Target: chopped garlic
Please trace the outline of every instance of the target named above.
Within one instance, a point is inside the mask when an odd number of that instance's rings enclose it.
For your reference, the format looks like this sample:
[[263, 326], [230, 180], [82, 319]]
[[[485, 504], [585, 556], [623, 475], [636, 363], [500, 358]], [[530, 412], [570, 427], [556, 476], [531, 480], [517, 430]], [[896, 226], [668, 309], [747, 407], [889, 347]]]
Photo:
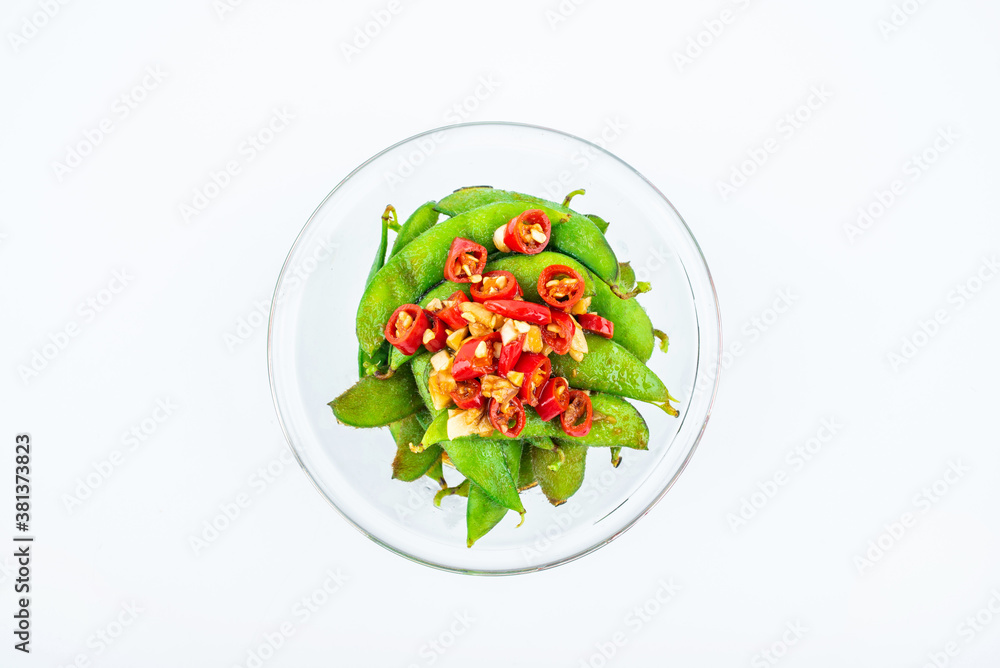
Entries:
[[526, 335], [525, 341], [522, 349], [524, 352], [539, 353], [543, 350], [544, 344], [540, 327], [535, 325], [531, 325]]
[[444, 308], [442, 301], [438, 298], [433, 298], [428, 304], [426, 308], [433, 313], [435, 313], [440, 310]]
[[461, 347], [461, 343], [469, 336], [469, 327], [453, 331], [447, 338], [446, 341], [447, 346], [453, 350], [457, 351]]
[[449, 440], [472, 435], [491, 436], [493, 432], [492, 426], [482, 409], [472, 409], [464, 411], [458, 411], [448, 419], [447, 426], [447, 431]]
[[512, 371], [507, 374], [507, 379], [515, 386], [519, 388], [522, 386], [524, 378], [524, 373], [522, 372]]
[[586, 314], [591, 305], [592, 297], [585, 297], [577, 302], [571, 309], [571, 313], [574, 315]]
[[487, 326], [477, 322], [472, 322], [469, 326], [469, 332], [472, 337], [476, 337], [483, 336], [490, 333], [492, 330]]
[[430, 361], [433, 369], [438, 372], [447, 369], [451, 366], [452, 362], [451, 357], [446, 350], [442, 350], [433, 355]]
[[493, 242], [498, 251], [505, 253], [509, 253], [511, 249], [504, 244], [504, 240], [506, 225], [505, 224], [498, 227], [493, 236]]
[[509, 343], [519, 336], [519, 334], [515, 326], [515, 321], [509, 318], [503, 325], [500, 331], [501, 333], [501, 339], [504, 345]]
[[526, 322], [522, 321], [514, 321], [514, 325], [516, 330], [519, 334], [524, 334], [528, 333], [532, 326]]

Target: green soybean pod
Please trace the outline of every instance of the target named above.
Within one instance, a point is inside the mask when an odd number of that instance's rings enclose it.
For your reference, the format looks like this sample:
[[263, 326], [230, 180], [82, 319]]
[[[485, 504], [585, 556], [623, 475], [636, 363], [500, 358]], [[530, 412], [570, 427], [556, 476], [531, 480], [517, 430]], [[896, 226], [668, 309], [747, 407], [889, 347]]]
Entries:
[[[365, 283], [366, 289], [380, 269], [384, 266], [388, 243], [388, 233], [390, 217], [394, 222], [396, 218], [396, 212], [392, 205], [388, 205], [381, 219], [381, 232], [380, 243]], [[386, 342], [378, 347], [370, 356], [364, 349], [359, 347], [358, 363], [359, 367], [359, 376], [373, 375], [386, 363], [388, 354], [388, 343]]]
[[438, 202], [438, 209], [444, 213], [457, 216], [469, 211], [498, 202], [519, 202], [527, 204], [529, 208], [542, 208], [552, 218], [551, 210], [566, 218], [566, 223], [557, 226], [553, 218], [550, 246], [579, 260], [592, 269], [597, 276], [612, 285], [618, 285], [618, 261], [603, 232], [595, 221], [572, 210], [561, 204], [526, 194], [481, 186], [458, 190]]
[[536, 449], [532, 451], [532, 472], [546, 498], [555, 506], [561, 505], [579, 490], [584, 478], [587, 450], [587, 446], [556, 438], [556, 448], [551, 451]]
[[447, 441], [440, 444], [449, 457], [456, 469], [463, 475], [482, 489], [488, 497], [504, 507], [520, 513], [525, 512], [517, 491], [515, 478], [511, 475], [504, 452], [507, 445], [505, 442], [471, 437], [465, 437]]
[[418, 237], [437, 223], [440, 215], [436, 208], [436, 202], [430, 201], [417, 208], [414, 212], [401, 227], [396, 237], [389, 255], [391, 257], [395, 255], [410, 242]]
[[411, 482], [417, 480], [427, 473], [441, 457], [442, 449], [438, 446], [433, 446], [421, 452], [413, 452], [410, 446], [419, 444], [425, 429], [418, 418], [418, 413], [390, 424], [389, 428], [397, 446], [397, 453], [392, 464], [393, 478], [406, 482]]
[[513, 274], [524, 292], [524, 298], [529, 301], [541, 302], [537, 289], [537, 282], [542, 270], [551, 265], [565, 265], [577, 271], [583, 277], [585, 285], [584, 297], [591, 297], [590, 310], [615, 323], [615, 328], [613, 340], [644, 362], [650, 359], [655, 344], [652, 324], [647, 313], [635, 299], [623, 299], [614, 294], [607, 284], [597, 279], [580, 263], [565, 255], [547, 251], [534, 255], [519, 255], [504, 257], [488, 263], [487, 270], [506, 270]]
[[613, 341], [587, 332], [585, 336], [588, 348], [582, 362], [578, 362], [567, 355], [550, 355], [552, 375], [565, 377], [573, 388], [603, 392], [654, 404], [675, 417], [679, 414], [670, 404], [671, 397], [666, 387], [657, 375], [644, 363], [627, 350]]
[[402, 369], [391, 377], [382, 380], [368, 375], [328, 404], [339, 422], [355, 427], [382, 427], [415, 414], [424, 407], [413, 375], [409, 369]]
[[[491, 530], [506, 516], [508, 509], [504, 506], [494, 501], [481, 487], [474, 483], [470, 485], [467, 508], [467, 546], [471, 548], [473, 544], [484, 536]], [[514, 481], [519, 479], [522, 454], [522, 444], [516, 441], [512, 441], [502, 446], [505, 461]]]

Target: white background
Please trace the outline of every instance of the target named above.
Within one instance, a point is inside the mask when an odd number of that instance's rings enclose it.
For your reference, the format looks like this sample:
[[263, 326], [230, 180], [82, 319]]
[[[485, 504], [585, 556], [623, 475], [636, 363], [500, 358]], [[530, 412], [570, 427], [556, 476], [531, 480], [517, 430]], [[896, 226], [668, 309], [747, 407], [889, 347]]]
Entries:
[[[294, 631], [264, 666], [768, 666], [759, 652], [772, 646], [782, 666], [921, 666], [952, 641], [950, 666], [994, 666], [1000, 658], [1000, 620], [987, 610], [977, 631], [963, 621], [1000, 600], [996, 427], [1000, 280], [980, 282], [977, 274], [1000, 250], [997, 214], [1000, 6], [989, 1], [909, 2], [890, 32], [891, 1], [812, 3], [770, 0], [681, 4], [626, 1], [480, 3], [400, 0], [389, 23], [355, 54], [343, 50], [387, 3], [245, 0], [227, 12], [211, 1], [74, 0], [42, 14], [43, 1], [8, 0], [0, 13], [0, 277], [4, 326], [2, 517], [9, 518], [14, 434], [33, 435], [33, 651], [29, 658], [12, 651], [12, 559], [1, 550], [3, 666], [246, 666], [267, 636], [289, 621]], [[268, 389], [262, 318], [287, 249], [316, 205], [350, 170], [384, 147], [422, 130], [462, 120], [523, 120], [595, 139], [612, 123], [608, 147], [651, 179], [676, 204], [704, 248], [720, 294], [729, 362], [705, 439], [675, 489], [626, 535], [585, 559], [541, 574], [489, 579], [441, 573], [398, 558], [355, 531], [324, 502], [297, 468], [280, 465], [285, 446]], [[231, 159], [242, 169], [204, 211], [186, 221], [180, 210]], [[195, 551], [190, 539], [243, 493], [251, 503], [207, 548]], [[728, 198], [718, 187], [771, 137], [778, 149]], [[250, 161], [240, 144], [267, 124], [276, 108], [295, 118]], [[69, 174], [54, 166], [105, 119], [113, 129]], [[842, 425], [814, 458], [798, 468], [786, 456], [818, 433], [824, 419]], [[293, 606], [327, 581], [329, 571], [348, 579], [307, 621]], [[903, 190], [862, 235], [846, 228], [895, 181]], [[775, 475], [786, 481], [743, 525], [728, 517]], [[814, 86], [831, 93], [795, 130], [783, 133], [777, 124], [807, 101]], [[118, 450], [110, 476], [79, 505], [65, 500]], [[141, 85], [148, 67], [166, 73], [125, 116], [117, 99]], [[908, 511], [914, 519], [869, 565], [858, 561]], [[926, 170], [912, 165], [943, 130], [957, 136]], [[123, 270], [131, 278], [98, 314], [85, 307]], [[767, 311], [782, 290], [794, 295], [793, 307], [775, 321]], [[66, 343], [32, 372], [31, 358], [53, 340]], [[122, 435], [144, 422], [150, 434], [132, 450]], [[918, 500], [955, 463], [963, 475]], [[98, 639], [119, 618], [130, 623], [108, 646]], [[680, 588], [669, 603], [656, 602], [661, 579]], [[178, 406], [153, 431], [158, 399]], [[686, 64], [676, 58], [699, 37], [705, 46]], [[281, 472], [269, 483], [254, 475], [270, 463]], [[905, 338], [921, 347], [901, 364]], [[980, 290], [967, 301], [958, 285]], [[428, 643], [452, 645], [439, 655]]]

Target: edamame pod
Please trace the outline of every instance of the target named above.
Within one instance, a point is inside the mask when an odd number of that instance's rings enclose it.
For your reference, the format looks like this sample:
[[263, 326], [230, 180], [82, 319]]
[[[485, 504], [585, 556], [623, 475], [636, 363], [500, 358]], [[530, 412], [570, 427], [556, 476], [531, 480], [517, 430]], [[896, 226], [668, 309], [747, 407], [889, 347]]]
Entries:
[[540, 488], [552, 505], [559, 506], [579, 490], [584, 478], [587, 451], [587, 447], [571, 441], [556, 439], [556, 450], [550, 451], [536, 449], [532, 451], [532, 469], [534, 478], [538, 481]]
[[[435, 409], [430, 393], [429, 388], [428, 381], [431, 369], [430, 360], [432, 353], [424, 352], [414, 357], [410, 366], [412, 373], [410, 374], [415, 380], [415, 384], [418, 391], [418, 398], [427, 409], [435, 421], [442, 414], [446, 415], [446, 411]], [[406, 371], [405, 367], [402, 371]]]
[[[474, 436], [462, 437], [467, 440], [478, 442], [513, 440], [531, 440], [545, 438], [559, 438], [590, 447], [607, 447], [620, 446], [642, 450], [648, 449], [649, 435], [648, 425], [635, 407], [622, 399], [611, 395], [598, 393], [591, 395], [594, 419], [590, 432], [587, 436], [572, 438], [567, 436], [560, 426], [559, 420], [542, 421], [533, 409], [526, 409], [525, 427], [516, 439], [505, 439], [496, 430], [490, 438]], [[441, 411], [428, 428], [421, 441], [421, 445], [426, 447], [447, 441], [448, 411]]]
[[573, 388], [604, 392], [657, 405], [670, 414], [676, 416], [678, 412], [670, 406], [670, 395], [664, 384], [652, 370], [627, 350], [613, 341], [587, 332], [585, 336], [588, 348], [582, 362], [577, 362], [568, 355], [550, 355], [552, 375], [565, 377]]
[[[533, 446], [526, 443], [522, 449], [522, 454], [517, 484], [519, 491], [524, 491], [533, 487], [538, 484], [534, 477], [531, 462]], [[555, 447], [550, 438], [548, 442], [549, 447], [544, 449], [552, 450]]]
[[436, 208], [436, 202], [430, 201], [418, 207], [402, 226], [393, 244], [389, 257], [394, 256], [411, 241], [436, 224], [440, 215]]
[[543, 252], [532, 256], [520, 255], [501, 258], [486, 265], [488, 270], [506, 270], [513, 274], [522, 288], [526, 300], [540, 302], [537, 290], [538, 277], [545, 268], [551, 265], [566, 265], [580, 273], [586, 283], [584, 298], [591, 297], [590, 310], [615, 323], [614, 340], [644, 362], [651, 357], [654, 345], [654, 340], [652, 323], [642, 306], [635, 299], [621, 299], [602, 281], [598, 280], [582, 265], [566, 255], [552, 252]]
[[[393, 312], [400, 304], [415, 303], [425, 292], [444, 279], [444, 269], [452, 242], [457, 237], [465, 238], [485, 246], [492, 243], [493, 234], [497, 228], [525, 210], [527, 205], [515, 202], [503, 202], [483, 207], [438, 223], [409, 243], [387, 262], [367, 287], [360, 301], [357, 316], [357, 333], [362, 349], [370, 355], [384, 340], [383, 330]], [[550, 209], [554, 229], [560, 225], [560, 214]]]
[[[467, 546], [471, 548], [475, 542], [484, 536], [498, 524], [508, 512], [507, 508], [491, 499], [487, 493], [475, 483], [470, 485], [467, 509]], [[516, 441], [512, 441], [502, 446], [505, 461], [513, 479], [517, 482], [519, 478], [522, 453], [522, 444]]]
[[445, 442], [440, 444], [457, 470], [485, 492], [488, 497], [504, 507], [523, 514], [524, 510], [517, 491], [515, 479], [511, 474], [504, 454], [507, 443], [501, 441], [469, 437], [465, 437]]
[[364, 378], [328, 404], [339, 422], [355, 427], [381, 427], [415, 414], [424, 407], [412, 373], [407, 369], [403, 369], [389, 378], [381, 379], [370, 376]]
[[397, 454], [392, 464], [393, 478], [406, 482], [412, 482], [427, 474], [434, 465], [440, 458], [442, 450], [439, 446], [433, 446], [421, 452], [413, 452], [409, 446], [419, 444], [425, 430], [418, 418], [418, 413], [391, 424], [389, 428], [397, 446]]
[[[482, 186], [460, 189], [438, 202], [438, 210], [449, 215], [458, 216], [478, 208], [501, 202], [518, 202], [526, 204], [526, 208], [540, 208], [546, 211], [553, 223], [550, 247], [577, 259], [592, 269], [597, 276], [612, 285], [618, 285], [618, 260], [602, 231], [594, 221], [560, 204], [529, 195]], [[557, 212], [560, 217], [567, 218], [566, 224], [556, 225], [551, 211]]]
[[[384, 265], [388, 243], [389, 219], [396, 220], [396, 210], [389, 204], [381, 217], [381, 233], [380, 242], [377, 252], [366, 281], [366, 287], [370, 284], [376, 274]], [[385, 365], [389, 351], [387, 342], [379, 347], [370, 356], [364, 349], [359, 348], [358, 362], [359, 366], [359, 376], [374, 375], [378, 373], [381, 367]]]

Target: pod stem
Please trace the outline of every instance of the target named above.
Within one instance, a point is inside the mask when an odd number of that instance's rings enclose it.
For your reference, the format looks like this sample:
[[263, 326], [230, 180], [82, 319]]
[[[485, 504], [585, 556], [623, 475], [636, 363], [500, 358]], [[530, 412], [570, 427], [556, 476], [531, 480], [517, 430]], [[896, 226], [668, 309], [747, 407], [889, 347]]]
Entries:
[[664, 332], [660, 330], [654, 328], [653, 333], [656, 338], [659, 339], [660, 343], [659, 348], [664, 353], [668, 353], [669, 343], [669, 339], [668, 335]]
[[621, 446], [616, 446], [611, 448], [611, 463], [614, 468], [618, 468], [622, 460], [621, 454], [622, 448]]
[[562, 203], [562, 207], [568, 207], [571, 201], [575, 196], [580, 195], [586, 195], [586, 189], [578, 189], [573, 191], [566, 195]]
[[[671, 405], [669, 399], [668, 401], [652, 404], [658, 407], [669, 415], [673, 417], [679, 417], [679, 411]], [[668, 395], [669, 398], [669, 392]]]
[[387, 224], [388, 228], [398, 233], [400, 231], [401, 227], [398, 221], [397, 212], [393, 205], [388, 204], [381, 218], [381, 220]]
[[610, 285], [612, 292], [622, 299], [631, 299], [638, 295], [651, 291], [651, 283], [642, 281], [644, 282], [638, 282], [633, 289], [626, 291], [622, 290], [620, 286], [616, 285]]
[[559, 461], [548, 465], [547, 468], [555, 473], [559, 470], [566, 460], [566, 455], [562, 448], [557, 446], [554, 450], [559, 457]]
[[439, 508], [442, 500], [446, 497], [456, 495], [467, 497], [469, 488], [469, 480], [463, 480], [463, 482], [454, 487], [446, 487], [435, 494], [434, 499], [434, 505]]

